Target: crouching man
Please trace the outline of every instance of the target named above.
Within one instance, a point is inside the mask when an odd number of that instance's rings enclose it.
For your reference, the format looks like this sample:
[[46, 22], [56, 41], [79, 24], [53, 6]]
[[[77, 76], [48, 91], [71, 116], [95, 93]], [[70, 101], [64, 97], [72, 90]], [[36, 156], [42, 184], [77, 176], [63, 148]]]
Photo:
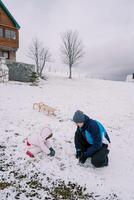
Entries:
[[77, 126], [77, 130], [76, 130], [74, 139], [76, 151], [76, 158], [80, 160], [78, 161], [81, 163], [85, 163], [86, 159], [90, 157], [91, 157], [91, 163], [96, 167], [101, 167], [108, 166], [108, 152], [109, 154], [108, 144], [103, 143], [104, 136], [108, 141], [110, 144], [110, 139], [105, 129], [101, 123], [95, 120], [91, 119], [81, 111], [79, 110], [77, 111], [76, 111], [73, 117], [73, 121], [75, 122]]
[[50, 142], [49, 139], [53, 136], [52, 131], [50, 128], [46, 127], [45, 128], [44, 127], [40, 133], [36, 133], [29, 136], [25, 139], [25, 143], [27, 147], [26, 154], [30, 157], [34, 158], [38, 153], [42, 152], [48, 155], [49, 156], [53, 157], [55, 155], [55, 151], [52, 147]]

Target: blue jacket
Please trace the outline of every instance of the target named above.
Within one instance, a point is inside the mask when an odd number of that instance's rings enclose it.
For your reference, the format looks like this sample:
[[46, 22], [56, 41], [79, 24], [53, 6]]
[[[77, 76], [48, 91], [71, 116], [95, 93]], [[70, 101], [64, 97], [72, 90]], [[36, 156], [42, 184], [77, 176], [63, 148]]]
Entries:
[[84, 153], [86, 157], [90, 157], [91, 156], [98, 150], [102, 147], [103, 140], [104, 136], [109, 142], [110, 144], [110, 139], [105, 129], [101, 123], [95, 120], [91, 119], [87, 116], [85, 114], [85, 121], [83, 127], [78, 130], [80, 130], [82, 134], [84, 139], [91, 145], [89, 148], [88, 147], [85, 153]]

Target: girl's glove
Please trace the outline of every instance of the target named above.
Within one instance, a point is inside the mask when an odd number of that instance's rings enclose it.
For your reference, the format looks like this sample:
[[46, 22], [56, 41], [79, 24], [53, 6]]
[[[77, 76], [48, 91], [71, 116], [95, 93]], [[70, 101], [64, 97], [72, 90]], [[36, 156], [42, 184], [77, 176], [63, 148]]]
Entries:
[[50, 149], [49, 147], [50, 153], [47, 155], [53, 157], [55, 154], [55, 150], [51, 147]]

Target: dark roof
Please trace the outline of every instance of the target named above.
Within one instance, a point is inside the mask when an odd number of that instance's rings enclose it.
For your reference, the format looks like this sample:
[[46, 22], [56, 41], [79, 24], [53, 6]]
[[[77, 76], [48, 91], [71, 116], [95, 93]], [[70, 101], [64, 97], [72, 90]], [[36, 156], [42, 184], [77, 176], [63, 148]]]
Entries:
[[19, 25], [9, 11], [5, 6], [1, 0], [0, 1], [0, 7], [2, 7], [2, 8], [6, 13], [11, 20], [14, 24], [17, 29], [21, 28], [20, 27]]

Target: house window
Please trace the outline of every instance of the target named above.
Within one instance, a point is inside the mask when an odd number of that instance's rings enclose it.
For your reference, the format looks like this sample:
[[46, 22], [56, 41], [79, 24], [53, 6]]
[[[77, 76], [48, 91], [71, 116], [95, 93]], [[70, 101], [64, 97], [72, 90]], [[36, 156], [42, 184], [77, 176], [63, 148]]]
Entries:
[[5, 32], [5, 38], [12, 39], [14, 39], [15, 41], [16, 37], [16, 32], [15, 31], [6, 29]]
[[2, 53], [2, 57], [7, 58], [5, 59], [9, 59], [9, 52], [7, 51], [3, 51]]
[[16, 39], [16, 32], [11, 30], [11, 36], [10, 34], [11, 38], [12, 39]]
[[0, 28], [0, 37], [3, 37], [3, 28]]
[[5, 38], [9, 38], [10, 40], [10, 30], [5, 30]]

